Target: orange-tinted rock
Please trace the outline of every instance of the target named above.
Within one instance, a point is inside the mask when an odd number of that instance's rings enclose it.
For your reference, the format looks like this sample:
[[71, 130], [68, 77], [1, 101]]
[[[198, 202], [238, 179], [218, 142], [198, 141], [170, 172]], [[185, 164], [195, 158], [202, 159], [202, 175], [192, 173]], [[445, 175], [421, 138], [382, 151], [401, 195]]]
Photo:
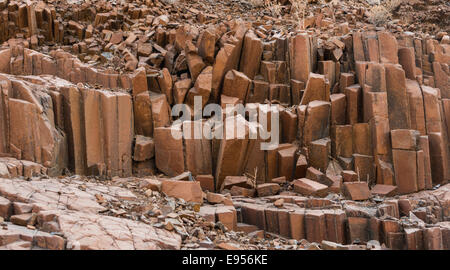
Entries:
[[151, 115], [153, 122], [153, 129], [157, 128], [158, 127], [164, 127], [170, 124], [171, 120], [170, 115], [170, 107], [167, 101], [166, 95], [150, 92], [150, 99], [152, 115]]
[[208, 101], [210, 96], [211, 91], [212, 75], [212, 67], [208, 66], [199, 74], [197, 79], [195, 82], [194, 87], [190, 89], [187, 95], [186, 100], [187, 104], [188, 104], [193, 107], [194, 105], [194, 97], [197, 96], [201, 97], [201, 101], [202, 109]]
[[355, 182], [359, 181], [359, 178], [357, 173], [353, 171], [349, 170], [343, 170], [341, 174], [342, 174], [343, 182]]
[[328, 101], [330, 97], [329, 88], [328, 90], [325, 84], [325, 79], [324, 75], [317, 74], [313, 73], [311, 73], [307, 81], [305, 90], [301, 100], [300, 105], [306, 105], [312, 101], [318, 100], [319, 101]]
[[233, 196], [239, 196], [250, 197], [254, 197], [256, 192], [255, 189], [251, 188], [246, 188], [238, 186], [232, 186], [230, 190], [230, 194]]
[[0, 197], [0, 217], [4, 218], [2, 219], [7, 219], [12, 214], [13, 208], [11, 202], [7, 199], [3, 197]]
[[139, 94], [134, 97], [133, 107], [134, 115], [134, 122], [135, 132], [137, 135], [141, 135], [149, 137], [153, 137], [153, 120], [152, 113], [150, 96], [148, 92], [144, 92]]
[[226, 176], [224, 180], [223, 185], [224, 189], [230, 189], [234, 186], [237, 186], [247, 188], [252, 188], [251, 182], [249, 178], [245, 176]]
[[186, 58], [189, 69], [190, 74], [193, 81], [195, 82], [198, 76], [205, 67], [205, 63], [203, 61], [201, 56], [194, 52], [190, 52], [186, 54]]
[[406, 85], [408, 100], [410, 107], [411, 129], [418, 130], [422, 135], [426, 135], [425, 122], [424, 102], [422, 92], [419, 85], [417, 81], [406, 79]]
[[326, 228], [325, 215], [322, 211], [318, 210], [308, 210], [305, 214], [306, 235], [306, 239], [310, 242], [314, 242], [319, 243], [326, 238], [327, 231]]
[[343, 184], [343, 188], [345, 196], [349, 199], [354, 200], [367, 200], [370, 196], [370, 191], [367, 182], [344, 182]]
[[424, 245], [426, 250], [442, 250], [443, 248], [442, 236], [441, 229], [438, 227], [433, 227], [431, 228], [426, 228], [423, 235], [424, 239]]
[[311, 180], [305, 178], [301, 178], [293, 181], [294, 189], [294, 191], [303, 195], [309, 195], [323, 197], [327, 194], [328, 188], [327, 186]]
[[362, 100], [361, 87], [358, 85], [353, 85], [348, 87], [346, 87], [344, 92], [346, 96], [346, 105], [347, 103], [346, 113], [347, 117], [346, 118], [346, 122], [349, 124], [354, 124], [359, 122], [357, 121], [361, 118], [361, 114], [360, 111], [362, 107]]
[[346, 109], [347, 105], [346, 101], [346, 97], [344, 94], [340, 93], [341, 94], [333, 94], [330, 96], [331, 106], [331, 124], [334, 125], [344, 125], [346, 122]]
[[191, 79], [184, 79], [176, 82], [175, 82], [173, 90], [174, 102], [175, 104], [179, 104], [184, 103], [184, 100], [186, 95], [188, 91], [191, 87], [192, 81]]
[[195, 181], [183, 181], [167, 180], [163, 180], [162, 183], [161, 191], [170, 197], [174, 197], [183, 199], [187, 202], [193, 202], [202, 204], [203, 200], [202, 190], [199, 182]]
[[355, 77], [353, 73], [341, 73], [340, 76], [339, 85], [341, 94], [342, 93], [344, 93], [345, 88], [354, 84], [355, 84]]
[[215, 35], [214, 30], [213, 28], [209, 28], [202, 32], [200, 39], [199, 37], [199, 42], [198, 51], [200, 56], [204, 58], [207, 62], [212, 63], [214, 62], [215, 45], [216, 39]]
[[374, 186], [373, 186], [371, 190], [371, 193], [374, 195], [390, 197], [395, 196], [397, 192], [397, 188], [396, 186], [388, 185], [378, 184]]
[[[355, 128], [350, 125], [336, 125], [331, 127], [331, 153], [333, 157], [342, 157], [351, 158], [353, 151], [353, 144], [354, 146], [353, 139], [357, 136], [353, 136], [353, 132]], [[363, 140], [363, 138], [358, 138], [358, 140]]]
[[308, 106], [306, 112], [306, 116], [305, 123], [303, 129], [303, 145], [308, 145], [312, 141], [326, 137], [329, 135], [329, 121], [330, 111], [331, 107], [329, 102], [319, 101], [312, 101]]
[[257, 226], [260, 229], [266, 229], [265, 214], [264, 207], [261, 205], [246, 203], [244, 204], [243, 204], [241, 208], [241, 212], [243, 220], [241, 220], [245, 223]]
[[305, 223], [305, 213], [304, 209], [296, 209], [295, 211], [289, 212], [289, 222], [291, 226], [290, 227], [290, 234], [292, 239], [300, 240], [306, 238]]
[[398, 186], [398, 190], [400, 194], [410, 193], [418, 191], [417, 182], [417, 173], [416, 152], [414, 151], [393, 149], [393, 158], [395, 174], [396, 185]]
[[366, 123], [357, 123], [359, 124], [354, 124], [352, 127], [352, 137], [353, 149], [354, 153], [365, 155], [372, 155], [373, 152], [371, 136], [370, 135], [370, 128], [368, 124]]
[[236, 209], [232, 206], [220, 206], [215, 210], [216, 219], [222, 223], [228, 230], [232, 230], [236, 231], [237, 227], [237, 218]]
[[342, 210], [324, 210], [326, 227], [326, 240], [334, 242], [343, 244], [346, 240], [346, 213]]
[[142, 67], [137, 69], [136, 70], [131, 77], [132, 89], [133, 96], [135, 96], [143, 92], [149, 91], [148, 90], [147, 80], [145, 68]]
[[404, 70], [397, 66], [393, 65], [385, 65], [386, 73], [386, 84], [388, 104], [389, 114], [389, 122], [391, 129], [409, 129], [411, 126], [408, 98], [406, 92], [406, 81], [405, 74]]
[[157, 77], [158, 83], [162, 93], [166, 95], [167, 100], [169, 104], [173, 104], [173, 83], [171, 75], [168, 69], [164, 67], [161, 71], [159, 76]]
[[388, 108], [387, 93], [385, 92], [365, 92], [364, 95], [364, 120], [366, 121], [370, 121], [371, 119], [378, 118], [388, 118]]
[[[185, 121], [182, 125], [184, 142], [186, 169], [192, 173], [195, 176], [199, 174], [212, 174], [212, 166], [211, 145], [211, 141], [207, 139], [204, 135], [203, 131], [205, 126], [205, 122], [201, 121]], [[200, 79], [201, 74], [198, 80]]]
[[81, 120], [81, 113], [82, 109], [81, 102], [81, 93], [77, 88], [73, 87], [67, 87], [62, 89], [64, 109], [64, 120], [65, 130], [68, 135], [68, 139], [69, 167], [74, 170], [76, 174], [80, 174], [81, 175], [85, 173], [86, 166], [85, 155], [85, 144], [83, 128], [83, 124]]
[[391, 147], [390, 140], [390, 136], [389, 120], [386, 118], [379, 117], [381, 118], [376, 117], [369, 121], [370, 132], [374, 151], [374, 154], [385, 155], [389, 153]]
[[245, 36], [244, 39], [241, 57], [240, 58], [240, 71], [244, 73], [248, 77], [252, 80], [257, 73], [258, 73], [260, 64], [261, 57], [263, 50], [263, 45], [261, 41], [252, 31], [248, 31]]
[[306, 172], [308, 165], [306, 157], [303, 155], [299, 155], [299, 156], [295, 165], [295, 169], [294, 176], [295, 179], [303, 178], [306, 176]]
[[142, 161], [153, 158], [155, 149], [154, 142], [152, 138], [137, 135], [135, 141], [135, 143], [133, 155], [133, 159], [137, 161]]
[[251, 81], [244, 73], [234, 70], [232, 70], [226, 73], [223, 84], [223, 89], [222, 93], [227, 96], [239, 98], [241, 101], [245, 101]]
[[[184, 163], [184, 159], [182, 137], [182, 132], [179, 126], [173, 126], [169, 127], [163, 127], [155, 128], [154, 133], [155, 151], [155, 155], [156, 165], [158, 169], [164, 173], [169, 176], [175, 176], [180, 174], [185, 171]], [[175, 134], [176, 138], [171, 134]]]
[[[225, 177], [229, 175], [241, 175], [244, 168], [244, 162], [245, 156], [249, 142], [249, 134], [250, 132], [248, 124], [242, 116], [238, 115], [239, 116], [226, 118], [224, 125], [224, 138], [220, 142], [217, 156], [216, 173], [215, 177], [216, 179], [216, 190], [220, 189]], [[241, 125], [241, 127], [237, 130], [239, 134], [236, 134], [235, 125]]]
[[350, 243], [352, 243], [357, 239], [363, 242], [367, 242], [369, 239], [369, 234], [370, 230], [369, 229], [369, 219], [364, 217], [348, 217], [348, 239]]
[[368, 183], [376, 182], [375, 181], [375, 169], [374, 160], [373, 156], [369, 156], [357, 154], [353, 154], [354, 165], [354, 169], [357, 173], [359, 175], [359, 179]]
[[282, 132], [282, 142], [285, 143], [291, 143], [296, 139], [297, 133], [297, 124], [298, 120], [297, 117], [298, 117], [295, 111], [285, 110], [284, 110], [280, 112], [280, 113]]
[[200, 182], [202, 189], [207, 191], [214, 192], [214, 177], [211, 175], [197, 175], [196, 180], [196, 181]]
[[121, 177], [131, 176], [131, 166], [133, 134], [132, 113], [133, 112], [132, 105], [131, 96], [127, 94], [119, 92], [102, 92], [105, 94], [101, 96], [103, 115], [103, 124], [105, 137], [106, 171], [108, 176], [123, 176]]
[[386, 31], [382, 32], [378, 32], [377, 34], [379, 45], [380, 55], [380, 59], [381, 63], [387, 63], [398, 64], [398, 57], [397, 53], [398, 49], [397, 41], [394, 35]]
[[280, 189], [280, 187], [278, 184], [274, 183], [264, 183], [266, 184], [261, 184], [257, 185], [256, 190], [257, 194], [261, 197], [266, 196], [276, 195]]
[[289, 38], [289, 50], [290, 62], [291, 78], [297, 80], [304, 82], [308, 82], [309, 75], [312, 70], [311, 48], [310, 43], [310, 39], [309, 35], [305, 33], [302, 33]]
[[319, 169], [322, 171], [326, 171], [326, 170], [328, 166], [329, 158], [330, 153], [331, 155], [331, 142], [330, 138], [325, 138], [317, 140], [310, 142], [310, 143], [308, 147], [309, 153], [309, 164], [314, 167]]
[[398, 53], [399, 62], [402, 66], [405, 72], [405, 74], [408, 79], [415, 80], [416, 78], [416, 66], [415, 61], [414, 48], [410, 47], [402, 47], [404, 48], [399, 48]]
[[394, 149], [411, 150], [415, 150], [417, 149], [420, 133], [415, 130], [398, 129], [394, 130], [391, 130], [391, 136], [392, 148]]
[[295, 153], [298, 149], [294, 146], [292, 146], [287, 148], [278, 150], [277, 154], [278, 164], [278, 175], [286, 177], [286, 181], [291, 181], [293, 175], [295, 163]]
[[333, 180], [327, 176], [319, 170], [313, 167], [309, 167], [307, 170], [306, 174], [306, 178], [317, 182], [327, 186], [331, 186], [333, 184]]

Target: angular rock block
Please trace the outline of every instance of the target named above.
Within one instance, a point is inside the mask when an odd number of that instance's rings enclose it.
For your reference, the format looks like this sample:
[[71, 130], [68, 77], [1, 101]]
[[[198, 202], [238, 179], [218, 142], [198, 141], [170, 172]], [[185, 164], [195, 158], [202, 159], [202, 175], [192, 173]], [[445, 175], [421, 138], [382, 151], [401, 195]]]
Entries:
[[293, 181], [294, 187], [294, 191], [303, 195], [310, 195], [314, 196], [323, 197], [327, 194], [328, 190], [328, 186], [319, 183], [315, 181], [304, 178], [302, 178]]
[[329, 161], [329, 157], [331, 153], [331, 142], [330, 138], [324, 138], [322, 139], [321, 139], [310, 142], [308, 149], [309, 151], [309, 164], [314, 167], [319, 169], [324, 172], [327, 170]]
[[347, 198], [347, 199], [356, 200], [367, 200], [370, 196], [370, 191], [367, 182], [344, 182], [343, 185], [344, 189], [344, 193]]
[[201, 174], [212, 174], [211, 140], [207, 139], [210, 136], [206, 136], [203, 132], [205, 128], [205, 121], [185, 121], [182, 125], [184, 142], [185, 148], [185, 155], [186, 169], [191, 172], [195, 176]]
[[135, 144], [133, 154], [133, 160], [138, 161], [144, 161], [153, 158], [155, 154], [155, 150], [154, 141], [152, 138], [146, 137], [139, 135], [138, 134], [135, 138]]
[[185, 165], [184, 156], [182, 135], [182, 131], [180, 126], [172, 126], [170, 127], [161, 127], [155, 128], [154, 133], [155, 151], [155, 155], [156, 167], [161, 171], [167, 175], [171, 177], [177, 176], [185, 171]]
[[319, 243], [323, 240], [327, 239], [326, 238], [327, 233], [326, 226], [325, 214], [320, 210], [308, 210], [305, 214], [306, 239], [310, 242], [314, 242]]
[[306, 86], [304, 93], [301, 100], [300, 105], [306, 105], [312, 101], [329, 101], [330, 99], [330, 94], [329, 90], [326, 86], [325, 83], [325, 79], [324, 75], [310, 73]]
[[225, 177], [229, 175], [241, 175], [244, 168], [244, 161], [246, 154], [248, 145], [254, 142], [253, 140], [249, 140], [250, 133], [255, 132], [245, 119], [240, 115], [232, 117], [226, 117], [223, 129], [223, 137], [220, 141], [217, 157], [217, 162], [215, 174], [216, 182], [216, 190], [220, 190]]
[[244, 73], [248, 78], [253, 79], [259, 70], [260, 63], [261, 57], [263, 50], [263, 45], [261, 40], [255, 35], [253, 31], [248, 31], [245, 35], [243, 45], [242, 52], [240, 60], [240, 71]]
[[202, 190], [199, 182], [195, 181], [185, 181], [167, 180], [162, 181], [161, 191], [170, 197], [174, 197], [183, 199], [187, 202], [193, 202], [203, 204], [203, 199]]
[[227, 96], [234, 97], [238, 98], [241, 101], [245, 101], [247, 96], [251, 81], [244, 73], [235, 70], [231, 70], [226, 73], [226, 74], [224, 78], [222, 94]]
[[393, 158], [396, 184], [398, 188], [398, 192], [401, 194], [416, 192], [418, 191], [417, 182], [417, 171], [416, 152], [414, 151], [393, 149], [392, 152], [393, 154]]
[[330, 111], [331, 107], [329, 102], [319, 101], [311, 101], [307, 107], [305, 120], [303, 128], [303, 145], [307, 146], [310, 142], [319, 139], [329, 136], [329, 125]]
[[304, 82], [307, 82], [311, 71], [312, 71], [312, 63], [311, 50], [310, 39], [309, 35], [305, 33], [300, 34], [296, 35], [289, 38], [289, 45], [290, 69], [292, 73], [290, 78]]

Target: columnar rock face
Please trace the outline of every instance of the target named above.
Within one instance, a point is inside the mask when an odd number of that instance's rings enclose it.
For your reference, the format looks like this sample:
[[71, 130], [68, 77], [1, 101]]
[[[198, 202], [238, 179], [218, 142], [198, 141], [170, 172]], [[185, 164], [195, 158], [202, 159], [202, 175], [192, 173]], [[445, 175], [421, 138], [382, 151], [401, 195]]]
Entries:
[[309, 75], [312, 70], [312, 62], [311, 51], [310, 38], [306, 33], [301, 34], [290, 37], [289, 43], [290, 69], [292, 73], [291, 75], [292, 79], [301, 81], [305, 83], [308, 81]]
[[[276, 18], [258, 8], [251, 11], [246, 21], [223, 14], [237, 6], [246, 11], [251, 3], [217, 1], [180, 4], [181, 8], [166, 1], [134, 1], [107, 6], [95, 1], [74, 4], [69, 2], [0, 1], [0, 146], [0, 217], [12, 224], [13, 234], [29, 240], [7, 242], [6, 247], [73, 249], [180, 248], [181, 239], [176, 233], [205, 239], [200, 231], [186, 233], [178, 227], [180, 219], [191, 219], [191, 212], [174, 221], [172, 202], [158, 210], [139, 205], [148, 234], [142, 234], [141, 222], [124, 219], [125, 214], [116, 208], [103, 216], [109, 198], [107, 192], [97, 192], [79, 183], [79, 188], [56, 185], [54, 180], [38, 179], [42, 176], [80, 175], [112, 180], [119, 178], [123, 186], [134, 187], [146, 198], [177, 197], [179, 205], [192, 206], [193, 211], [222, 230], [242, 230], [258, 236], [268, 232], [287, 238], [320, 242], [320, 247], [333, 249], [358, 248], [358, 244], [376, 240], [393, 249], [448, 249], [449, 234], [448, 183], [450, 179], [450, 36], [444, 31], [425, 35], [407, 31], [394, 20], [383, 28], [366, 24], [367, 17], [374, 14], [361, 6], [335, 13], [323, 6], [306, 14], [292, 26], [285, 6]], [[254, 120], [251, 109], [268, 118], [270, 137], [262, 137], [262, 123]], [[15, 225], [34, 226], [63, 234], [64, 238], [41, 232], [30, 238], [31, 229], [19, 229]], [[60, 207], [50, 208], [56, 195], [44, 189], [47, 184], [69, 201]], [[79, 220], [102, 239], [93, 241], [89, 231], [73, 229]], [[111, 190], [102, 184], [98, 189], [121, 193], [115, 197], [136, 197], [126, 191]], [[226, 243], [214, 243], [204, 240], [197, 248], [220, 244], [222, 248], [234, 248]], [[140, 183], [128, 185], [131, 176], [145, 177]], [[426, 196], [426, 208], [415, 196]], [[414, 221], [414, 225], [406, 226], [401, 217]], [[162, 216], [166, 223], [152, 224]], [[232, 108], [247, 108], [242, 112], [234, 112]], [[38, 193], [27, 198], [25, 191]], [[201, 6], [215, 7], [216, 13]], [[182, 116], [175, 111], [183, 105]], [[409, 8], [398, 8], [398, 14]], [[282, 6], [290, 1], [279, 1]]]

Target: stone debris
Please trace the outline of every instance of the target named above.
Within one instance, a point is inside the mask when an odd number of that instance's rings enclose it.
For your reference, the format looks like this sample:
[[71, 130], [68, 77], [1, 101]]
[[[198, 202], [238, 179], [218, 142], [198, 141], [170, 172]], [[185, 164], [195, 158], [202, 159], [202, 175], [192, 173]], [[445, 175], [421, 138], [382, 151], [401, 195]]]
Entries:
[[[0, 1], [0, 206], [0, 249], [302, 249], [311, 250], [450, 249], [450, 50], [449, 5], [442, 0], [402, 2], [395, 6], [371, 1], [308, 1], [302, 12], [294, 1], [230, 1], [165, 1], [151, 0], [129, 1]], [[252, 121], [252, 110], [263, 116], [278, 116], [279, 144], [264, 150], [260, 147], [271, 139], [255, 138], [263, 124]], [[221, 112], [207, 113], [211, 104], [220, 104]], [[182, 104], [186, 105], [178, 117], [172, 112]], [[247, 110], [242, 114], [236, 112], [243, 104]]]

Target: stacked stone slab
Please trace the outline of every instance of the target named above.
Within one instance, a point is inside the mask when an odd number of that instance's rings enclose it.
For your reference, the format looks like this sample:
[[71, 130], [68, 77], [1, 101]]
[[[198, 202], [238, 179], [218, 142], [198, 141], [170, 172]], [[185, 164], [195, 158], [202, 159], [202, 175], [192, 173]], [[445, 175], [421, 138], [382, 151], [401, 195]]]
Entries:
[[[19, 75], [53, 75], [84, 87], [69, 85], [47, 91], [53, 107], [55, 128], [67, 142], [68, 168], [80, 174], [129, 175], [134, 171], [146, 174], [156, 173], [155, 168], [171, 177], [189, 170], [194, 175], [213, 175], [218, 189], [226, 176], [254, 175], [260, 184], [283, 176], [289, 181], [306, 178], [306, 168], [313, 167], [326, 175], [328, 189], [337, 191], [344, 171], [371, 186], [375, 184], [398, 186], [399, 164], [395, 165], [399, 149], [391, 145], [391, 130], [406, 129], [421, 132], [415, 151], [423, 163], [424, 188], [449, 181], [449, 144], [448, 45], [429, 38], [421, 39], [406, 35], [395, 36], [387, 31], [369, 31], [348, 33], [332, 38], [324, 44], [319, 44], [315, 33], [303, 31], [269, 39], [251, 25], [236, 20], [224, 26], [201, 29], [188, 25], [182, 25], [165, 33], [158, 30], [150, 41], [132, 33], [113, 32], [109, 21], [113, 16], [109, 13], [96, 13], [92, 24], [108, 26], [103, 35], [107, 44], [122, 46], [127, 62], [126, 72], [95, 68], [63, 50], [52, 50], [48, 56], [32, 50], [31, 37], [36, 34], [57, 42], [68, 38], [67, 33], [78, 40], [76, 50], [83, 50], [82, 41], [93, 35], [90, 28], [73, 20], [57, 25], [50, 5], [22, 6], [12, 4], [8, 10], [29, 35], [30, 43], [12, 40], [8, 49], [0, 51], [2, 73]], [[170, 111], [174, 104], [187, 104], [189, 112], [193, 113], [195, 97], [202, 97], [201, 107], [205, 108], [210, 103], [217, 103], [223, 106], [240, 104], [258, 107], [259, 112], [268, 113], [257, 104], [270, 103], [280, 109], [280, 145], [271, 151], [258, 149], [265, 140], [240, 139], [235, 141], [226, 139], [183, 139], [167, 138], [173, 132], [187, 135], [189, 123], [173, 126]], [[17, 153], [10, 145], [9, 133], [0, 136], [0, 152]], [[42, 106], [36, 99], [25, 95], [27, 91], [21, 90], [25, 94], [19, 98], [13, 97], [12, 110], [20, 107], [14, 98]], [[27, 159], [44, 164], [42, 157], [31, 156], [26, 149]], [[131, 11], [127, 15], [138, 19], [147, 12], [136, 14]], [[2, 102], [0, 110], [11, 110], [11, 105]], [[9, 120], [2, 114], [0, 125], [7, 126]], [[253, 124], [242, 118], [240, 122], [249, 127]], [[2, 90], [2, 99], [12, 94]], [[30, 124], [28, 133], [39, 128]], [[53, 15], [42, 20], [42, 12]], [[197, 122], [208, 123], [207, 115]], [[18, 81], [12, 87], [23, 89]], [[103, 90], [92, 90], [98, 84]], [[166, 20], [162, 17], [157, 19], [161, 24]], [[53, 18], [53, 25], [45, 21]], [[137, 41], [136, 52], [132, 44]], [[215, 131], [225, 128], [216, 126]]]
[[[133, 136], [133, 114], [131, 97], [127, 93], [119, 92], [102, 91], [76, 86], [67, 81], [46, 76], [37, 77], [29, 76], [20, 79], [13, 76], [2, 76], [2, 83], [2, 116], [2, 123], [5, 127], [2, 131], [2, 153], [10, 153], [14, 158], [37, 162], [48, 168], [48, 173], [52, 175], [60, 175], [66, 167], [78, 174], [87, 174], [111, 176], [117, 175], [124, 176], [131, 175], [131, 147]], [[27, 73], [36, 74], [33, 62], [28, 64], [31, 68]], [[33, 52], [24, 50], [24, 55], [32, 54], [42, 56]]]
[[[357, 242], [366, 243], [370, 240], [376, 240], [392, 249], [406, 249], [410, 250], [421, 249], [442, 249], [444, 244], [447, 240], [446, 236], [448, 229], [444, 222], [438, 222], [435, 226], [428, 228], [421, 226], [412, 226], [401, 222], [399, 218], [419, 210], [410, 207], [414, 199], [403, 198], [398, 200], [387, 200], [383, 203], [376, 206], [347, 201], [343, 202], [343, 206], [333, 204], [331, 200], [288, 195], [278, 195], [257, 199], [237, 199], [233, 201], [237, 211], [237, 223], [252, 225], [261, 230], [288, 238], [300, 240], [305, 239], [311, 242], [323, 243], [322, 241], [329, 241], [343, 245], [350, 245]], [[282, 198], [285, 202], [282, 208], [274, 206], [273, 202]], [[410, 206], [409, 210], [405, 210], [406, 206]]]

